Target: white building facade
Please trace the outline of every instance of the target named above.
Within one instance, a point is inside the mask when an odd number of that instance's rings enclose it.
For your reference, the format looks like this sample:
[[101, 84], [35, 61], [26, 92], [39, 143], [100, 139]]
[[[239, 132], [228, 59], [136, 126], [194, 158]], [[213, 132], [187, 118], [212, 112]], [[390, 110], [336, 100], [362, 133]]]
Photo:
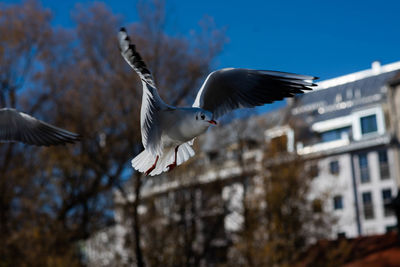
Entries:
[[308, 130], [309, 138], [297, 140], [297, 153], [314, 160], [319, 171], [313, 182], [313, 190], [314, 194], [323, 192], [330, 198], [327, 208], [331, 210], [338, 220], [333, 230], [334, 234], [339, 236], [354, 237], [362, 235], [382, 234], [393, 229], [396, 224], [396, 220], [393, 212], [388, 206], [392, 197], [397, 195], [399, 176], [398, 169], [399, 163], [398, 154], [399, 148], [396, 134], [391, 119], [394, 115], [390, 107], [390, 82], [397, 74], [400, 68], [400, 62], [382, 66], [375, 62], [371, 69], [347, 75], [319, 83], [318, 89], [299, 97], [293, 104], [291, 115], [300, 118], [307, 123], [303, 127]]

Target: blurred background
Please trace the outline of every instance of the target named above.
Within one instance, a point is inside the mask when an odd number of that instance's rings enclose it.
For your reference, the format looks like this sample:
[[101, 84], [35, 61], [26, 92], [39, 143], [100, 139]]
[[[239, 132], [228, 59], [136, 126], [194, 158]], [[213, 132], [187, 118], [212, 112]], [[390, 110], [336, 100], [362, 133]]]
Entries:
[[[172, 0], [126, 1], [7, 1], [0, 2], [0, 107], [13, 107], [46, 121], [82, 135], [84, 140], [76, 144], [46, 148], [14, 143], [0, 143], [0, 266], [335, 266], [348, 265], [395, 266], [400, 260], [396, 229], [399, 203], [394, 201], [400, 184], [400, 68], [399, 1], [337, 1], [330, 3], [315, 1], [202, 1], [196, 2]], [[146, 177], [133, 171], [129, 161], [142, 150], [139, 118], [142, 90], [140, 80], [119, 54], [116, 36], [121, 26], [125, 26], [152, 73], [163, 99], [171, 105], [190, 105], [207, 74], [218, 68], [233, 67], [277, 70], [317, 76], [321, 78], [315, 90], [295, 98], [252, 110], [236, 112], [222, 119], [221, 123], [195, 141], [196, 156], [171, 172], [155, 177]]]

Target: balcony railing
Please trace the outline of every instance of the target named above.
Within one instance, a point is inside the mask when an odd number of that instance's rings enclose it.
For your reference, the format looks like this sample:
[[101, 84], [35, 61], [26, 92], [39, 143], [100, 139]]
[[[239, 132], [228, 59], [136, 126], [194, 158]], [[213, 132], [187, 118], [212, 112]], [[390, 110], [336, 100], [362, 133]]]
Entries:
[[318, 143], [314, 145], [304, 147], [298, 146], [297, 149], [297, 153], [300, 155], [305, 155], [313, 153], [319, 152], [336, 148], [345, 146], [349, 144], [350, 144], [350, 140], [347, 138], [345, 139], [341, 139], [328, 142], [320, 143]]

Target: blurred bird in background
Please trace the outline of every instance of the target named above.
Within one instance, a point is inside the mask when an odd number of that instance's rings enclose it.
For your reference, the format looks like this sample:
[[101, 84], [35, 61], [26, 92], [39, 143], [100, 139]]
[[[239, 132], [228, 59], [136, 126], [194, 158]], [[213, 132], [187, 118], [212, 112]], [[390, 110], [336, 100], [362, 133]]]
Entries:
[[0, 142], [20, 142], [31, 145], [44, 146], [56, 145], [76, 142], [80, 140], [81, 136], [79, 135], [57, 127], [37, 119], [29, 115], [18, 111], [12, 108], [2, 108], [0, 111]]

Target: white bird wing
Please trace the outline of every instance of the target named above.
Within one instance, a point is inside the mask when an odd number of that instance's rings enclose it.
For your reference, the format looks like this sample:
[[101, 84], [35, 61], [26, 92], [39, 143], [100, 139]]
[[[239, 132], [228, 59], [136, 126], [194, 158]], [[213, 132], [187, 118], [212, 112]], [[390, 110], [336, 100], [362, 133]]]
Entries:
[[259, 70], [227, 68], [210, 73], [200, 89], [193, 104], [193, 107], [199, 107], [212, 112], [215, 119], [237, 108], [248, 108], [263, 105], [274, 101], [281, 100], [286, 97], [292, 97], [296, 94], [303, 93], [303, 90], [312, 90], [311, 86], [317, 86], [312, 81], [318, 78], [315, 77], [282, 72]]
[[9, 142], [15, 142], [17, 141], [32, 145], [45, 146], [72, 143], [80, 140], [80, 135], [76, 134], [54, 126], [39, 120], [29, 115], [10, 108], [0, 109], [0, 141]]
[[162, 142], [161, 138], [162, 132], [160, 120], [160, 112], [164, 110], [173, 109], [175, 108], [164, 103], [158, 93], [153, 79], [150, 72], [146, 66], [140, 55], [136, 50], [135, 45], [131, 43], [130, 39], [124, 28], [121, 28], [118, 35], [119, 45], [121, 54], [126, 61], [136, 72], [142, 80], [143, 88], [143, 93], [141, 111], [141, 126], [142, 142], [145, 149], [150, 151], [154, 155], [160, 155], [162, 152]]

